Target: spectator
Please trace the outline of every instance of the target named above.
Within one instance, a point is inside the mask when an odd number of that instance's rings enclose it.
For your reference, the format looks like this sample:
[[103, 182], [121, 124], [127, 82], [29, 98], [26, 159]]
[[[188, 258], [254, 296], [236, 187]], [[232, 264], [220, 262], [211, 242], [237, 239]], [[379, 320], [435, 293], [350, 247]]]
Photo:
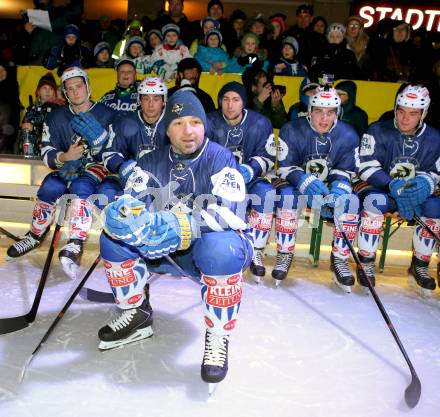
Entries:
[[268, 54], [268, 59], [270, 64], [274, 64], [279, 60], [280, 56], [280, 52], [282, 48], [282, 40], [283, 34], [286, 28], [285, 23], [286, 16], [282, 14], [277, 14], [270, 17], [270, 22], [272, 26], [272, 30], [268, 36], [267, 44]]
[[326, 19], [322, 16], [317, 16], [312, 19], [310, 26], [311, 31], [325, 36], [327, 30], [328, 24]]
[[202, 67], [202, 71], [208, 72], [211, 74], [217, 74], [221, 75], [223, 72], [230, 73], [236, 72], [241, 73], [244, 69], [237, 62], [235, 58], [231, 59], [226, 51], [221, 48], [222, 44], [222, 36], [219, 30], [215, 29], [210, 29], [206, 34], [206, 38], [205, 45], [199, 45], [198, 50], [194, 58], [198, 60]]
[[184, 0], [169, 0], [169, 11], [165, 13], [158, 17], [154, 23], [154, 27], [158, 29], [162, 29], [165, 25], [172, 24], [177, 25], [179, 28], [180, 38], [184, 45], [191, 45], [192, 42], [197, 36], [192, 24], [188, 20], [186, 16], [183, 12], [184, 6]]
[[189, 57], [190, 58], [185, 58], [180, 61], [177, 68], [177, 74], [175, 83], [175, 87], [174, 87], [169, 90], [169, 97], [184, 85], [183, 81], [188, 81], [201, 103], [206, 113], [213, 111], [216, 109], [213, 101], [210, 95], [206, 93], [206, 92], [199, 88], [199, 83], [202, 70], [200, 63], [196, 59]]
[[347, 48], [351, 50], [355, 54], [358, 70], [359, 79], [371, 79], [372, 75], [372, 68], [371, 55], [369, 47], [369, 36], [364, 31], [364, 24], [362, 19], [358, 16], [352, 16], [347, 20], [346, 27], [347, 33], [346, 31]]
[[241, 48], [236, 50], [235, 55], [239, 64], [245, 69], [252, 66], [258, 66], [262, 69], [267, 70], [269, 66], [267, 59], [267, 50], [259, 48], [259, 39], [255, 33], [249, 32], [243, 36], [241, 44]]
[[315, 16], [310, 25], [310, 29], [308, 35], [306, 39], [306, 45], [303, 45], [304, 49], [301, 52], [301, 63], [307, 67], [305, 68], [310, 68], [313, 56], [318, 57], [324, 56], [325, 54], [328, 43], [326, 36], [326, 32], [328, 27], [327, 21], [324, 17], [320, 16]]
[[298, 58], [300, 62], [306, 64], [304, 60], [302, 55], [306, 52], [309, 41], [309, 36], [310, 32], [309, 28], [313, 17], [313, 6], [306, 4], [302, 4], [297, 7], [296, 12], [296, 24], [292, 26], [285, 32], [284, 36], [292, 36], [298, 41], [301, 53], [302, 54]]
[[328, 27], [327, 34], [328, 43], [325, 54], [322, 56], [314, 56], [309, 71], [311, 79], [317, 79], [321, 78], [323, 74], [333, 74], [335, 79], [357, 79], [357, 73], [356, 58], [353, 52], [347, 49], [344, 37], [345, 33], [345, 26], [340, 23], [333, 23]]
[[[197, 53], [198, 47], [201, 43], [201, 45], [205, 45], [207, 32], [212, 29], [216, 29], [219, 30], [220, 24], [216, 20], [211, 17], [208, 16], [200, 21], [201, 27], [201, 33], [199, 37], [193, 41], [189, 49], [190, 52], [193, 57]], [[225, 46], [223, 49], [226, 50]]]
[[99, 42], [94, 49], [95, 67], [100, 68], [114, 68], [115, 60], [110, 56], [110, 52], [112, 49], [109, 43], [105, 42]]
[[135, 63], [136, 68], [136, 72], [142, 74], [148, 73], [150, 69], [150, 60], [148, 56], [147, 60], [144, 54], [145, 41], [142, 37], [138, 36], [132, 36], [127, 40], [126, 45], [126, 49], [123, 58], [127, 58]]
[[110, 46], [110, 51], [113, 51], [115, 47], [118, 42], [118, 35], [116, 31], [112, 26], [112, 23], [110, 17], [106, 15], [102, 15], [99, 19], [99, 26], [95, 40], [95, 44], [102, 42], [107, 42]]
[[259, 70], [251, 67], [246, 69], [242, 75], [242, 82], [246, 89], [248, 100], [248, 107], [262, 114], [271, 120], [273, 127], [279, 130], [287, 120], [287, 114], [282, 99], [283, 95], [279, 89], [275, 89], [272, 80], [264, 70]]
[[28, 35], [24, 41], [25, 45], [24, 47], [27, 51], [27, 65], [43, 65], [46, 51], [52, 47], [58, 46], [62, 43], [63, 30], [66, 25], [70, 23], [78, 23], [83, 9], [83, 0], [71, 0], [64, 6], [59, 6], [55, 7], [52, 0], [34, 0], [35, 9], [47, 11], [49, 15], [52, 31], [46, 30], [33, 25], [28, 19], [26, 13], [23, 17], [24, 21], [24, 28]]
[[240, 9], [237, 9], [233, 11], [227, 24], [227, 30], [225, 30], [224, 41], [228, 52], [231, 57], [235, 50], [241, 46], [241, 40], [244, 33], [244, 28], [245, 22], [247, 18], [246, 14]]
[[119, 112], [132, 112], [137, 110], [138, 106], [138, 95], [137, 90], [139, 83], [136, 79], [136, 63], [127, 58], [122, 58], [117, 64], [115, 68], [117, 73], [117, 82], [114, 89], [104, 94], [100, 101], [103, 104]]
[[150, 56], [155, 49], [155, 48], [161, 45], [163, 39], [162, 36], [161, 31], [157, 29], [152, 29], [147, 33], [146, 37], [146, 41], [145, 54]]
[[279, 61], [273, 66], [273, 73], [278, 75], [291, 76], [299, 76], [303, 77], [307, 74], [304, 68], [297, 59], [298, 51], [299, 47], [298, 43], [294, 37], [289, 36], [282, 40], [281, 49], [281, 57]]
[[79, 29], [77, 25], [69, 24], [64, 29], [64, 43], [62, 47], [54, 47], [49, 50], [45, 63], [45, 67], [51, 70], [57, 68], [57, 73], [60, 77], [66, 68], [73, 67], [87, 68], [91, 66], [92, 60], [90, 51], [81, 45]]
[[258, 40], [259, 47], [262, 48], [267, 49], [268, 45], [268, 40], [270, 32], [271, 34], [272, 27], [263, 16], [262, 14], [258, 14], [255, 18], [249, 20], [246, 24], [245, 28], [245, 32], [254, 34], [257, 36]]
[[227, 21], [227, 19], [223, 17], [224, 9], [222, 2], [219, 0], [209, 0], [207, 8], [207, 12], [208, 16], [214, 19], [218, 22], [219, 26], [217, 29], [219, 29], [222, 33], [222, 37], [224, 34], [223, 32], [226, 27]]
[[116, 60], [120, 59], [126, 51], [126, 44], [128, 39], [134, 36], [142, 37], [142, 26], [140, 20], [133, 19], [129, 24], [126, 29], [124, 33], [123, 37], [116, 45], [111, 56]]
[[289, 108], [288, 117], [289, 121], [293, 121], [298, 118], [303, 117], [307, 117], [309, 109], [309, 101], [310, 97], [314, 95], [316, 90], [319, 88], [319, 84], [310, 81], [309, 77], [304, 77], [304, 78], [300, 85], [299, 92], [300, 101], [294, 104]]
[[0, 61], [0, 153], [11, 153], [13, 149], [15, 139], [17, 134], [19, 123], [20, 105], [18, 93], [18, 84], [16, 78], [16, 71], [14, 67], [11, 67]]
[[151, 57], [151, 63], [158, 75], [166, 82], [170, 82], [176, 78], [177, 70], [177, 66], [181, 59], [191, 57], [188, 48], [179, 41], [179, 37], [180, 31], [179, 26], [169, 23], [162, 28], [163, 43], [155, 49]]
[[338, 118], [352, 126], [361, 138], [368, 127], [368, 116], [366, 112], [356, 105], [357, 86], [352, 80], [346, 80], [338, 83], [335, 88], [341, 100], [341, 111]]

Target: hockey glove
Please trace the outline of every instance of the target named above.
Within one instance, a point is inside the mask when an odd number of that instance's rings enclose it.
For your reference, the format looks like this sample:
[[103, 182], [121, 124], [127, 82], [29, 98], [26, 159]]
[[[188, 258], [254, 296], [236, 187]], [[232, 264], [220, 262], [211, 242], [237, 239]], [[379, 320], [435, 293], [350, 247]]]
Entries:
[[178, 250], [185, 250], [191, 245], [191, 234], [190, 217], [183, 213], [174, 213], [166, 211], [160, 211], [156, 213], [150, 213], [149, 233], [143, 237], [142, 245], [137, 247], [143, 256], [149, 259], [157, 259], [174, 252]]
[[335, 208], [335, 207], [338, 203], [338, 198], [343, 195], [351, 194], [352, 190], [351, 186], [348, 182], [340, 181], [334, 181], [331, 185], [329, 197], [328, 195], [326, 199], [326, 204], [328, 207]]
[[103, 146], [107, 140], [109, 136], [107, 132], [90, 112], [80, 113], [72, 119], [71, 124], [72, 129], [86, 140], [91, 148], [99, 148]]
[[304, 195], [308, 195], [308, 205], [311, 206], [312, 202], [313, 196], [317, 195], [321, 195], [323, 196], [328, 195], [329, 191], [327, 187], [321, 180], [317, 178], [313, 175], [309, 173], [302, 175], [299, 182], [298, 187], [299, 191]]
[[433, 193], [434, 189], [434, 183], [428, 176], [418, 175], [408, 181], [406, 185], [401, 193], [401, 197], [406, 199], [415, 206], [421, 204]]
[[124, 188], [130, 175], [134, 172], [136, 165], [136, 161], [131, 159], [129, 160], [124, 162], [120, 165], [119, 170], [118, 169], [120, 179], [123, 186]]
[[391, 195], [396, 201], [400, 196], [404, 190], [405, 184], [406, 186], [406, 181], [401, 179], [395, 178], [397, 179], [393, 179], [389, 184], [389, 187]]
[[239, 167], [240, 173], [242, 174], [244, 181], [245, 184], [247, 184], [252, 180], [254, 176], [254, 173], [253, 168], [246, 164], [240, 164]]
[[107, 234], [111, 237], [133, 246], [138, 246], [142, 245], [142, 240], [149, 233], [150, 214], [146, 209], [144, 203], [128, 195], [124, 194], [117, 200], [105, 207], [103, 211], [103, 227]]
[[81, 161], [82, 160], [69, 160], [71, 161], [66, 161], [62, 166], [59, 171], [59, 175], [63, 180], [68, 181], [72, 181], [76, 179], [82, 174], [83, 170], [83, 165]]

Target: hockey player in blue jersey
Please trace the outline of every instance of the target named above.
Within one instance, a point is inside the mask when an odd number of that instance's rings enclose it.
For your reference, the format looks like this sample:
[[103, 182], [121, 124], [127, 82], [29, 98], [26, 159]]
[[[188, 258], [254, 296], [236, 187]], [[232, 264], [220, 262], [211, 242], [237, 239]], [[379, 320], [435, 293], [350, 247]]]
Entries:
[[250, 204], [250, 211], [248, 219], [254, 240], [254, 256], [250, 268], [252, 274], [258, 283], [265, 274], [264, 259], [264, 250], [271, 232], [275, 200], [275, 190], [269, 181], [263, 177], [271, 172], [274, 166], [276, 151], [272, 125], [269, 119], [259, 113], [245, 108], [246, 102], [246, 91], [243, 85], [237, 82], [229, 82], [222, 87], [218, 95], [218, 110], [208, 114], [209, 128], [207, 137], [232, 151], [240, 165], [240, 170], [246, 182], [248, 194], [255, 195]]
[[71, 200], [69, 242], [58, 252], [61, 262], [65, 270], [70, 276], [74, 276], [80, 263], [84, 243], [92, 224], [92, 203], [88, 198], [95, 193], [98, 185], [108, 173], [103, 165], [98, 163], [95, 158], [108, 138], [107, 126], [112, 122], [115, 112], [102, 104], [90, 100], [91, 91], [88, 76], [85, 71], [76, 66], [65, 70], [61, 78], [62, 87], [69, 104], [52, 111], [43, 127], [42, 144], [42, 157], [45, 165], [55, 171], [46, 176], [37, 193], [37, 201], [34, 208], [31, 229], [25, 236], [8, 248], [7, 255], [12, 258], [19, 257], [38, 247], [49, 230], [55, 213], [56, 202], [65, 192], [77, 196]]
[[136, 112], [130, 112], [124, 118], [119, 117], [109, 128], [109, 139], [102, 155], [104, 166], [112, 173], [118, 173], [120, 177], [108, 176], [98, 188], [98, 194], [104, 194], [107, 198], [103, 200], [106, 204], [113, 201], [117, 195], [121, 195], [126, 182], [136, 165], [136, 160], [153, 151], [164, 147], [168, 142], [163, 121], [164, 111], [167, 98], [167, 87], [159, 77], [145, 77], [137, 88], [139, 108]]
[[235, 326], [242, 293], [241, 287], [243, 271], [248, 267], [252, 258], [252, 243], [243, 233], [247, 226], [245, 220], [245, 185], [236, 160], [229, 150], [211, 141], [205, 136], [206, 116], [201, 103], [193, 93], [188, 91], [178, 91], [168, 99], [164, 121], [171, 144], [148, 154], [139, 160], [135, 175], [131, 175], [125, 191], [131, 190], [131, 195], [125, 194], [104, 209], [103, 222], [105, 231], [101, 236], [101, 252], [107, 276], [118, 307], [123, 310], [121, 315], [99, 330], [100, 349], [109, 349], [151, 336], [152, 310], [149, 302], [147, 281], [152, 272], [172, 272], [176, 275], [180, 275], [163, 256], [169, 255], [190, 275], [200, 279], [202, 300], [205, 306], [204, 320], [206, 325], [205, 348], [201, 369], [202, 379], [209, 383], [217, 383], [225, 378], [228, 367], [228, 346], [230, 333]]
[[[398, 211], [399, 215], [409, 221], [416, 215], [421, 217], [437, 235], [440, 229], [440, 199], [433, 194], [440, 177], [440, 133], [423, 122], [430, 104], [429, 90], [419, 85], [408, 85], [396, 98], [394, 120], [373, 123], [362, 137], [359, 154], [360, 160], [359, 175], [362, 182], [356, 187], [362, 202], [361, 222], [358, 235], [359, 257], [370, 279], [374, 285], [374, 264], [384, 217], [384, 213]], [[428, 274], [428, 265], [435, 246], [435, 241], [426, 230], [417, 224], [413, 237], [413, 255], [409, 273], [411, 279], [426, 296], [436, 288], [435, 280]], [[367, 283], [360, 282], [364, 287]]]
[[[355, 130], [345, 123], [337, 120], [341, 104], [340, 98], [334, 89], [320, 86], [310, 98], [308, 116], [285, 124], [280, 131], [278, 147], [278, 173], [281, 178], [287, 180], [289, 184], [278, 188], [281, 198], [278, 204], [276, 214], [277, 262], [272, 274], [277, 281], [285, 279], [293, 257], [297, 230], [302, 208], [306, 202], [309, 206], [325, 202], [321, 210], [321, 215], [331, 219], [337, 214], [338, 222], [344, 229], [349, 239], [353, 241], [357, 228], [359, 203], [356, 196], [352, 194], [351, 182], [356, 171], [356, 160], [359, 138]], [[354, 282], [354, 277], [348, 266], [349, 250], [338, 228], [334, 227], [333, 240], [331, 256], [331, 267], [335, 283], [345, 291], [349, 293]]]
[[138, 105], [137, 90], [139, 83], [136, 79], [136, 65], [133, 60], [126, 58], [121, 58], [116, 64], [115, 69], [117, 73], [117, 82], [115, 88], [104, 94], [100, 101], [100, 102], [109, 107], [125, 114], [128, 112], [133, 112], [137, 110]]

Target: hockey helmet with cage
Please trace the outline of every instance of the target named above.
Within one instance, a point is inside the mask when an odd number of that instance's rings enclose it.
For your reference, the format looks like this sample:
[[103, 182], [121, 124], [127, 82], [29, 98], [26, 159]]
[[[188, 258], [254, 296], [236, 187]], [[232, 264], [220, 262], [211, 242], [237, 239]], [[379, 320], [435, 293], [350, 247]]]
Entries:
[[308, 112], [310, 117], [310, 115], [313, 107], [320, 107], [337, 108], [337, 114], [339, 115], [341, 104], [341, 100], [338, 94], [334, 88], [320, 87], [316, 89], [314, 94], [310, 97], [309, 101]]
[[163, 95], [164, 105], [167, 100], [168, 90], [166, 85], [163, 80], [159, 77], [154, 77], [146, 77], [142, 80], [137, 89], [138, 95], [138, 101], [140, 104], [140, 95]]
[[397, 111], [397, 106], [402, 106], [415, 109], [419, 109], [423, 110], [422, 115], [422, 119], [426, 116], [430, 103], [429, 91], [426, 87], [419, 85], [408, 85], [405, 89], [398, 94], [396, 98], [395, 107]]
[[79, 77], [83, 78], [84, 82], [85, 83], [88, 95], [87, 99], [90, 98], [91, 93], [90, 89], [90, 85], [89, 78], [86, 72], [82, 69], [78, 67], [68, 67], [62, 74], [61, 79], [61, 83], [63, 92], [67, 99], [68, 99], [67, 92], [65, 88], [65, 81], [72, 78]]

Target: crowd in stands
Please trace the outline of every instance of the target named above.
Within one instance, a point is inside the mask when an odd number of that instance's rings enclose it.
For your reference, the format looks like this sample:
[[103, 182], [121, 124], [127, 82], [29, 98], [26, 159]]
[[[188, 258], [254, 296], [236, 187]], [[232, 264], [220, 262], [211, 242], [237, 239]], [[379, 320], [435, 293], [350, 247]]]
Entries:
[[[225, 16], [222, 1], [216, 0], [207, 1], [207, 15], [199, 21], [189, 21], [184, 13], [184, 0], [169, 0], [169, 11], [160, 11], [155, 21], [147, 17], [131, 20], [125, 28], [122, 20], [112, 20], [103, 14], [97, 23], [83, 20], [83, 0], [70, 0], [63, 6], [54, 6], [52, 0], [34, 0], [35, 8], [49, 11], [52, 32], [32, 25], [23, 13], [23, 21], [17, 24], [14, 32], [0, 29], [0, 152], [10, 152], [17, 148], [13, 145], [20, 125], [19, 115], [20, 105], [15, 72], [17, 65], [40, 65], [61, 75], [66, 68], [73, 66], [85, 68], [113, 68], [121, 58], [133, 60], [137, 74], [157, 74], [167, 83], [175, 81], [180, 86], [178, 63], [185, 58], [194, 58], [197, 62], [197, 72], [207, 72], [211, 74], [234, 73], [242, 74], [242, 79], [248, 94], [248, 106], [270, 118], [275, 128], [280, 128], [288, 120], [301, 114], [301, 103], [307, 99], [307, 90], [324, 74], [331, 74], [337, 79], [424, 83], [430, 91], [432, 102], [427, 121], [435, 127], [440, 128], [438, 117], [440, 102], [440, 32], [429, 33], [422, 29], [415, 31], [405, 21], [386, 19], [381, 20], [375, 32], [364, 32], [364, 21], [358, 16], [350, 16], [346, 22], [328, 22], [324, 16], [314, 16], [312, 5], [302, 4], [296, 10], [296, 23], [288, 28], [286, 15], [282, 14], [248, 16], [241, 9], [234, 10], [229, 17]], [[301, 101], [288, 109], [283, 106], [283, 90], [275, 87], [272, 81], [274, 75], [306, 77], [300, 93]], [[355, 104], [356, 86], [348, 81], [339, 88], [345, 94], [347, 111], [353, 111]], [[359, 134], [366, 129], [364, 114], [355, 124]]]

